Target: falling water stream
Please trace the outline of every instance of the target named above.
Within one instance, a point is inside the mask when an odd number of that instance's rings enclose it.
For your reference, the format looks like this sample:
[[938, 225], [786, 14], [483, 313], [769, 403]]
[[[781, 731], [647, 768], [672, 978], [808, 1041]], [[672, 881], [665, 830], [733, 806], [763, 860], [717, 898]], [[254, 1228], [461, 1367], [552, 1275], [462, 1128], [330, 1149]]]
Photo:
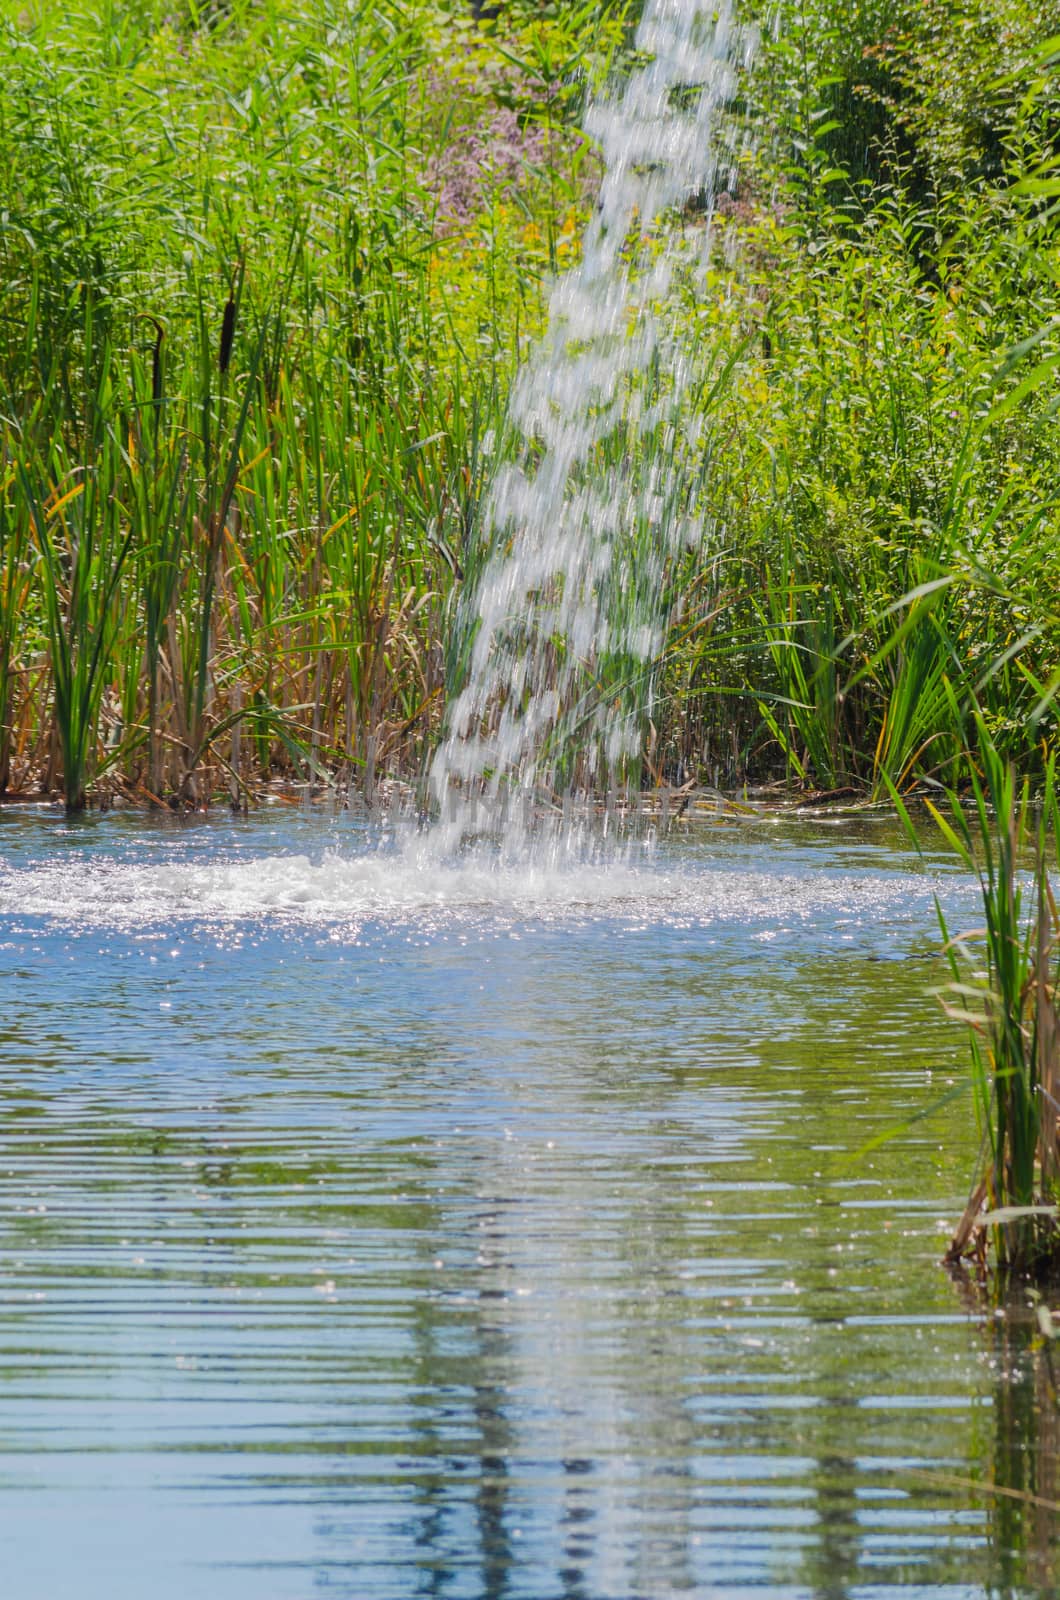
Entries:
[[[728, 0], [713, 8], [691, 0], [648, 0], [635, 38], [640, 65], [590, 107], [586, 125], [599, 144], [604, 166], [602, 186], [578, 265], [554, 282], [546, 335], [516, 381], [509, 411], [523, 441], [517, 459], [498, 470], [485, 506], [481, 537], [487, 554], [460, 621], [468, 642], [464, 681], [450, 708], [447, 733], [433, 764], [432, 783], [446, 845], [505, 808], [505, 846], [518, 850], [524, 803], [566, 788], [605, 788], [639, 752], [648, 708], [646, 680], [666, 623], [659, 596], [666, 560], [696, 529], [685, 462], [696, 441], [681, 413], [692, 357], [677, 331], [671, 297], [677, 268], [698, 283], [708, 261], [710, 216], [719, 168], [732, 155], [719, 118], [733, 91], [737, 64], [749, 58], [754, 37], [736, 27]], [[674, 215], [692, 205], [696, 217], [691, 229], [675, 227]]]

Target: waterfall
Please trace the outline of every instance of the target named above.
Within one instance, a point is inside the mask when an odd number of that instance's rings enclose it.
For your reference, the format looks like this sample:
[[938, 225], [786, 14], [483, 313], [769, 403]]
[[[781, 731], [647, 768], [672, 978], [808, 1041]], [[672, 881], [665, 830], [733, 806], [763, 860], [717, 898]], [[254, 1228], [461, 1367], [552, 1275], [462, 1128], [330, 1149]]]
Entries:
[[729, 0], [646, 0], [630, 72], [590, 105], [585, 124], [603, 156], [604, 176], [579, 263], [551, 286], [546, 334], [515, 382], [509, 410], [519, 449], [497, 470], [483, 508], [480, 563], [457, 618], [464, 667], [429, 779], [445, 848], [484, 826], [518, 838], [535, 806], [576, 790], [591, 793], [622, 782], [638, 757], [650, 708], [650, 665], [662, 646], [667, 621], [660, 595], [668, 558], [697, 533], [685, 463], [696, 445], [683, 412], [694, 354], [680, 336], [674, 309], [677, 271], [694, 284], [705, 275], [714, 193], [733, 151], [718, 134], [740, 63], [754, 48], [750, 34], [735, 25]]

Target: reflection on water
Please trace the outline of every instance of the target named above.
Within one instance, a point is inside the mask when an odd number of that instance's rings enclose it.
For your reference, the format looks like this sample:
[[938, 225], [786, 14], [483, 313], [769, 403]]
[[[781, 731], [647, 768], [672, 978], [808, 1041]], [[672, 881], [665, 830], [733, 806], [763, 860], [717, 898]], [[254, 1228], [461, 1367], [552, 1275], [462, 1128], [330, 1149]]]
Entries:
[[[1033, 1328], [963, 1300], [937, 1264], [975, 1156], [969, 1108], [944, 1096], [963, 1065], [963, 1043], [930, 1001], [933, 890], [970, 922], [975, 896], [942, 859], [925, 874], [881, 824], [759, 826], [681, 840], [623, 868], [467, 876], [377, 850], [356, 827], [303, 817], [186, 831], [112, 819], [69, 828], [49, 814], [0, 813], [0, 1057], [3, 1274], [0, 1304], [0, 1565], [19, 1600], [67, 1595], [486, 1597], [865, 1596], [1047, 1593], [1055, 1567], [1056, 1413], [1046, 1352], [1032, 1349]], [[885, 1129], [902, 1129], [888, 1145], [857, 1154]]]
[[1057, 1469], [1060, 1456], [1060, 1416], [1055, 1359], [1050, 1341], [1041, 1337], [1034, 1309], [1017, 1293], [1005, 1316], [988, 1318], [986, 1328], [995, 1373], [993, 1447], [987, 1456], [984, 1501], [988, 1506], [991, 1541], [998, 1554], [1000, 1592], [1007, 1594], [1053, 1594], [1060, 1579], [1060, 1486]]

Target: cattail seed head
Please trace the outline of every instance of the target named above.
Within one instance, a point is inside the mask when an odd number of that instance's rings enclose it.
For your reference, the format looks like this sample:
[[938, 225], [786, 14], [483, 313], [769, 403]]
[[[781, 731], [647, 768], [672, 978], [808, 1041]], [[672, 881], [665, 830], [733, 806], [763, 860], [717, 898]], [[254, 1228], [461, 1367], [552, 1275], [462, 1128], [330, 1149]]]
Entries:
[[225, 305], [223, 317], [219, 353], [219, 370], [222, 375], [227, 372], [230, 361], [235, 330], [236, 314], [236, 305], [234, 299], [230, 297]]
[[160, 405], [162, 400], [162, 347], [164, 336], [162, 325], [156, 322], [156, 337], [153, 348], [152, 357], [152, 399], [155, 406]]

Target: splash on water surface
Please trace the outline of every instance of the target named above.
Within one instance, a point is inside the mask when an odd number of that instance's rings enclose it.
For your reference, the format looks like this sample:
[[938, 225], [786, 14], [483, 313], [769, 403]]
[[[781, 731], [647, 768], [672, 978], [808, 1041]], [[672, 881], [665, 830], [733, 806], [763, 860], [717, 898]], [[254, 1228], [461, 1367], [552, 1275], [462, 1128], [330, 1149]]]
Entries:
[[[138, 835], [106, 834], [103, 847], [0, 861], [0, 916], [40, 919], [72, 928], [127, 928], [202, 921], [236, 924], [254, 921], [358, 931], [367, 923], [437, 935], [474, 929], [609, 922], [617, 927], [689, 929], [736, 928], [763, 940], [810, 936], [828, 943], [901, 924], [929, 930], [937, 878], [915, 870], [907, 851], [864, 860], [838, 836], [834, 850], [823, 853], [817, 839], [804, 848], [800, 828], [764, 825], [664, 841], [612, 843], [569, 835], [550, 853], [531, 851], [518, 860], [483, 846], [443, 859], [429, 834], [398, 841], [356, 828], [331, 828], [320, 818], [306, 842], [303, 828], [272, 830], [264, 841], [252, 828], [234, 844], [164, 831]], [[946, 891], [952, 900], [960, 886], [951, 879]]]

